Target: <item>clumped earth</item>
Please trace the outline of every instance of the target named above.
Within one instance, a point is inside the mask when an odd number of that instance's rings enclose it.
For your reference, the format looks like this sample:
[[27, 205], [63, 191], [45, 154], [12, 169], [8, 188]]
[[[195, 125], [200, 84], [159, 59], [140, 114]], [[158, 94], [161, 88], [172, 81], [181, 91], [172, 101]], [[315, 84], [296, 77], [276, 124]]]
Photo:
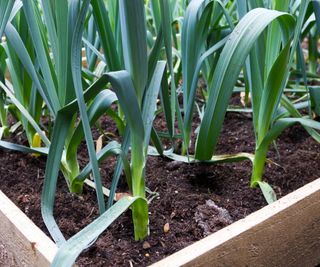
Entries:
[[204, 205], [197, 205], [194, 217], [195, 222], [196, 220], [197, 226], [203, 230], [203, 236], [207, 236], [214, 232], [219, 230], [224, 227], [232, 223], [233, 221], [228, 211], [225, 209], [218, 206], [210, 199], [209, 198]]
[[[248, 161], [240, 163], [228, 164], [186, 164], [159, 157], [149, 157], [146, 170], [147, 186], [150, 190], [159, 194], [152, 201], [150, 205], [150, 235], [145, 242], [134, 242], [133, 237], [133, 226], [131, 222], [130, 211], [128, 211], [101, 236], [94, 245], [81, 254], [76, 263], [80, 266], [145, 266], [157, 261], [216, 231], [229, 224], [242, 218], [266, 205], [265, 201], [259, 189], [249, 189], [249, 182], [251, 171], [251, 165]], [[272, 162], [267, 164], [264, 179], [272, 185], [278, 197], [283, 196], [319, 177], [320, 173], [320, 145], [311, 138], [301, 126], [293, 126], [282, 134], [277, 141], [277, 151], [273, 145], [268, 155]], [[45, 158], [0, 150], [1, 165], [0, 170], [1, 179], [0, 188], [7, 195], [43, 230], [47, 232], [41, 218], [40, 207], [40, 198], [44, 175], [45, 163]], [[60, 176], [56, 198], [55, 217], [67, 239], [80, 230], [98, 216], [97, 204], [94, 191], [86, 186], [82, 196], [76, 196], [69, 193], [62, 176]], [[228, 113], [226, 118], [216, 154], [254, 151], [254, 142], [251, 119], [241, 114], [233, 113]], [[108, 160], [101, 165], [101, 172], [106, 188], [110, 185], [115, 158]], [[86, 153], [85, 148], [80, 154], [80, 162], [86, 162]], [[15, 137], [15, 141], [21, 143], [25, 142], [25, 138], [21, 135]], [[121, 181], [119, 192], [126, 192], [125, 182]], [[113, 125], [104, 122], [107, 131], [112, 131]]]

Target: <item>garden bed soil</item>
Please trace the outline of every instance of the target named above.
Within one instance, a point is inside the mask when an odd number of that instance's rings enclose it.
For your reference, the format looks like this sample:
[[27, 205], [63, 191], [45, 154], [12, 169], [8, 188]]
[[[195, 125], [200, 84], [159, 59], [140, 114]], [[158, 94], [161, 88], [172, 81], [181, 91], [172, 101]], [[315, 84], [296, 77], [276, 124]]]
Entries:
[[[147, 186], [151, 191], [157, 192], [159, 196], [153, 199], [150, 205], [150, 235], [145, 242], [134, 242], [133, 237], [133, 228], [129, 210], [123, 215], [88, 249], [77, 260], [78, 266], [147, 266], [232, 223], [263, 207], [266, 203], [259, 189], [249, 189], [249, 182], [251, 171], [251, 165], [249, 161], [231, 164], [185, 164], [158, 157], [149, 157], [146, 170]], [[279, 198], [316, 179], [320, 176], [320, 145], [311, 138], [301, 126], [293, 126], [284, 132], [277, 141], [277, 151], [273, 145], [269, 152], [268, 156], [274, 163], [267, 163], [264, 179], [272, 185]], [[45, 158], [22, 154], [4, 150], [0, 150], [1, 164], [0, 169], [1, 180], [0, 189], [47, 234], [47, 230], [42, 222], [40, 208], [40, 198], [44, 175], [45, 163]], [[82, 196], [76, 196], [69, 193], [64, 179], [61, 175], [59, 178], [55, 209], [55, 217], [60, 228], [67, 238], [71, 237], [98, 216], [97, 206], [94, 191], [86, 186]], [[216, 154], [242, 152], [254, 153], [254, 141], [251, 118], [241, 114], [233, 113], [228, 113], [226, 118]], [[101, 173], [103, 177], [105, 186], [109, 187], [115, 162], [114, 157], [101, 164]], [[107, 120], [102, 123], [103, 128], [112, 132], [114, 126]], [[80, 161], [87, 162], [85, 149], [80, 155]], [[125, 182], [121, 181], [119, 192], [126, 192]], [[25, 139], [22, 135], [15, 138], [22, 144]]]

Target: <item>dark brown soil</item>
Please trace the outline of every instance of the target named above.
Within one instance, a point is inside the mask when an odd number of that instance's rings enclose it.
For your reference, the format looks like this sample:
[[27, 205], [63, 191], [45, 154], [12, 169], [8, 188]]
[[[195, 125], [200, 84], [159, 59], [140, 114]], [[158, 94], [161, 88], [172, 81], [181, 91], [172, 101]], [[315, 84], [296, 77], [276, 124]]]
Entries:
[[[249, 183], [251, 168], [250, 162], [246, 162], [231, 164], [217, 164], [213, 165], [201, 164], [189, 165], [171, 161], [160, 157], [149, 157], [147, 165], [147, 187], [156, 192], [160, 195], [153, 200], [150, 206], [150, 235], [144, 244], [133, 240], [133, 229], [129, 211], [125, 214], [101, 236], [91, 248], [82, 253], [77, 262], [79, 266], [145, 266], [157, 261], [179, 250], [213, 232], [218, 230], [231, 223], [242, 218], [266, 205], [261, 193], [258, 189], [249, 189]], [[279, 197], [289, 193], [320, 176], [320, 145], [313, 140], [301, 126], [294, 126], [284, 132], [277, 142], [278, 154], [273, 146], [269, 153], [270, 159], [278, 164], [268, 164], [264, 177], [273, 187]], [[1, 178], [0, 189], [6, 193], [42, 230], [46, 231], [40, 215], [40, 195], [44, 177], [45, 159], [2, 150], [0, 150], [0, 158], [1, 162], [0, 171]], [[67, 238], [73, 235], [97, 217], [97, 208], [94, 191], [86, 186], [83, 196], [76, 196], [69, 194], [64, 180], [61, 176], [59, 180], [55, 212], [58, 223]], [[243, 115], [234, 113], [229, 113], [225, 122], [217, 153], [254, 152], [254, 142], [251, 119]], [[110, 184], [114, 162], [113, 158], [101, 165], [101, 173], [104, 178], [106, 188]], [[120, 188], [125, 189], [123, 181]], [[82, 152], [81, 157], [86, 157]]]

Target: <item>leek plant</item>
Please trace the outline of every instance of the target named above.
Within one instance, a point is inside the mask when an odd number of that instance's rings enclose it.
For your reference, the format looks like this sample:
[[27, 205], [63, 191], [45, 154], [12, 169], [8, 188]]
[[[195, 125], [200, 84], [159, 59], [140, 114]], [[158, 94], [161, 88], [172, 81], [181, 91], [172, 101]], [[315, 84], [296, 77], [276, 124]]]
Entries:
[[[122, 71], [106, 74], [121, 81], [126, 91], [116, 91], [119, 99], [119, 105], [125, 116], [127, 127], [124, 144], [122, 146], [123, 152], [127, 154], [129, 142], [131, 149], [131, 164], [130, 169], [126, 171], [128, 185], [131, 192], [134, 197], [138, 197], [145, 198], [145, 167], [147, 154], [147, 150], [149, 143], [156, 103], [161, 84], [163, 80], [166, 62], [157, 62], [157, 56], [161, 47], [156, 42], [149, 56], [147, 50], [147, 34], [144, 2], [141, 0], [130, 1], [122, 0], [118, 2], [119, 16], [119, 20], [121, 27], [121, 38], [124, 66], [127, 72]], [[99, 18], [100, 13], [105, 15], [105, 20], [97, 20], [97, 24], [100, 40], [104, 40], [102, 46], [106, 56], [106, 62], [111, 61], [110, 57], [107, 57], [110, 47], [116, 48], [114, 34], [110, 29], [111, 24], [108, 20], [107, 9], [104, 5], [103, 1], [97, 1], [92, 5], [94, 17]], [[145, 238], [148, 234], [148, 208], [145, 202], [137, 201], [132, 207], [132, 211], [135, 235], [135, 239], [138, 240]], [[122, 166], [118, 165], [114, 179], [112, 191], [114, 193]], [[115, 69], [119, 66], [109, 63]], [[111, 194], [109, 198], [109, 204], [113, 198]], [[114, 81], [113, 87], [117, 85], [117, 81]], [[119, 62], [115, 58], [114, 62]]]
[[[11, 90], [19, 102], [33, 118], [35, 123], [40, 124], [40, 119], [42, 112], [42, 105], [43, 101], [40, 94], [35, 87], [27, 71], [23, 68], [21, 68], [19, 59], [13, 48], [13, 46], [7, 39], [7, 42], [3, 44], [4, 50], [7, 56], [6, 60], [8, 71], [10, 75], [10, 81], [4, 82]], [[41, 145], [39, 135], [23, 113], [17, 108], [11, 112], [22, 125], [24, 130], [30, 147], [40, 147]], [[26, 19], [24, 13], [20, 11], [19, 16], [19, 21], [15, 20], [12, 22], [16, 24], [16, 29], [20, 32], [28, 33], [28, 31]], [[26, 34], [20, 35], [27, 50], [30, 51], [30, 56], [31, 60], [35, 61], [35, 55], [33, 52], [30, 35]]]
[[[148, 61], [156, 60], [152, 57], [147, 58], [147, 51], [144, 9], [143, 0], [119, 1], [120, 20], [122, 29], [122, 40], [126, 71], [118, 71], [105, 73], [87, 90], [88, 94], [93, 93], [97, 88], [105, 86], [110, 82], [118, 98], [120, 106], [124, 113], [127, 123], [127, 134], [131, 150], [131, 165], [126, 158], [126, 150], [121, 156], [129, 187], [134, 197], [121, 200], [109, 209], [96, 222], [96, 232], [101, 232], [131, 204], [135, 235], [136, 241], [145, 238], [148, 234], [148, 208], [145, 196], [145, 168], [146, 158], [156, 103], [161, 83], [164, 82], [165, 62], [160, 60], [149, 75]], [[82, 97], [81, 69], [79, 53], [85, 17], [89, 6], [89, 1], [84, 1], [77, 22], [73, 37], [72, 70], [79, 106], [86, 98], [86, 92]], [[77, 256], [85, 246], [91, 243], [94, 236], [99, 233], [89, 233], [87, 229], [92, 229], [91, 225], [61, 247], [60, 253], [56, 258], [55, 263], [58, 267], [61, 261], [67, 260], [71, 262], [69, 257], [65, 259], [63, 248], [73, 246], [75, 241], [81, 239], [81, 246], [75, 246], [70, 255], [71, 259]], [[68, 120], [67, 114], [75, 107], [75, 101], [59, 111], [60, 120]], [[59, 124], [53, 135], [61, 138], [61, 134], [66, 135], [68, 129], [64, 123]], [[56, 143], [51, 145], [55, 150], [54, 156], [62, 153], [62, 145], [56, 137]], [[50, 157], [50, 152], [47, 166], [58, 165], [54, 160], [57, 156]], [[63, 238], [57, 230], [55, 223], [51, 220], [51, 224], [55, 229], [54, 237]], [[138, 37], [130, 30], [133, 26], [138, 30]], [[85, 110], [80, 116], [86, 116]], [[129, 12], [133, 8], [135, 12]], [[151, 80], [147, 80], [150, 74]], [[104, 223], [107, 218], [108, 222]]]
[[[302, 35], [302, 40], [304, 38], [308, 40], [308, 59], [307, 57], [308, 63], [308, 68], [304, 65], [304, 61], [302, 59], [297, 63], [300, 63], [298, 68], [302, 74], [304, 83], [308, 88], [310, 96], [311, 107], [316, 117], [320, 116], [320, 91], [318, 86], [313, 86], [307, 85], [307, 76], [311, 75], [315, 78], [319, 79], [319, 69], [318, 62], [319, 58], [318, 43], [320, 24], [320, 1], [313, 1], [314, 15], [311, 15], [304, 25]], [[302, 58], [304, 55], [302, 49], [299, 49]]]
[[[51, 121], [55, 121], [59, 110], [75, 99], [75, 92], [73, 83], [70, 57], [72, 50], [71, 44], [72, 36], [68, 33], [73, 31], [76, 15], [78, 5], [75, 0], [69, 4], [56, 1], [53, 6], [45, 1], [41, 2], [42, 8], [34, 1], [23, 1], [23, 8], [12, 24], [8, 24], [6, 31], [7, 42], [4, 46], [8, 56], [8, 67], [12, 84], [7, 80], [7, 86], [1, 87], [10, 94], [11, 101], [18, 102], [22, 116], [30, 120], [23, 119], [23, 125], [31, 147], [33, 143], [35, 130], [48, 148], [52, 139], [52, 133], [50, 127], [40, 129], [40, 119], [43, 114], [43, 102], [50, 115], [46, 117]], [[76, 125], [76, 112], [69, 115], [72, 119], [69, 126], [68, 135], [64, 141], [65, 150], [62, 162], [62, 170], [67, 181], [71, 192], [81, 193], [83, 183], [73, 179], [78, 176], [80, 172], [77, 160], [77, 149], [84, 136], [81, 122]], [[91, 124], [97, 120], [116, 99], [115, 93], [106, 90], [87, 100], [89, 117]], [[19, 32], [30, 32], [23, 35]], [[31, 119], [33, 126], [29, 126]], [[21, 63], [24, 68], [19, 67]], [[42, 19], [42, 10], [44, 19]]]
[[[0, 32], [1, 44], [4, 31], [8, 22], [10, 22], [15, 15], [15, 13], [19, 10], [21, 2], [17, 1], [9, 0], [11, 1], [2, 1], [0, 4], [0, 12], [1, 16], [0, 23]], [[7, 136], [9, 131], [9, 127], [7, 119], [8, 113], [8, 106], [6, 94], [3, 90], [0, 90], [0, 121], [1, 125], [0, 130], [0, 140], [3, 136]], [[6, 63], [6, 55], [2, 45], [1, 47], [0, 52], [0, 80], [4, 83], [7, 68]]]
[[[310, 133], [318, 141], [319, 137], [314, 128], [319, 130], [319, 123], [307, 118], [303, 118], [289, 100], [283, 95], [284, 89], [288, 81], [292, 64], [309, 1], [302, 1], [298, 7], [299, 17], [295, 20], [294, 16], [286, 12], [289, 8], [289, 1], [271, 1], [272, 10], [265, 9], [265, 4], [261, 1], [252, 1], [247, 5], [246, 1], [237, 1], [239, 5], [238, 11], [240, 20], [235, 26], [225, 5], [219, 1], [208, 1], [194, 0], [189, 4], [184, 21], [182, 35], [182, 44], [183, 100], [184, 120], [183, 129], [185, 149], [189, 146], [198, 76], [201, 70], [208, 83], [208, 95], [204, 110], [201, 114], [201, 122], [196, 142], [194, 159], [202, 161], [212, 160], [229, 101], [240, 72], [243, 68], [243, 73], [252, 97], [252, 103], [253, 123], [256, 140], [256, 145], [251, 182], [251, 186], [260, 185], [269, 203], [274, 200], [269, 187], [262, 183], [262, 178], [268, 147], [285, 128], [295, 123], [300, 123], [305, 126]], [[211, 32], [209, 25], [214, 22], [213, 27], [217, 28], [221, 23], [215, 19], [224, 16], [228, 31], [224, 30], [215, 34], [216, 38], [215, 44], [211, 46], [204, 45]], [[293, 118], [288, 117], [278, 109], [283, 106]]]

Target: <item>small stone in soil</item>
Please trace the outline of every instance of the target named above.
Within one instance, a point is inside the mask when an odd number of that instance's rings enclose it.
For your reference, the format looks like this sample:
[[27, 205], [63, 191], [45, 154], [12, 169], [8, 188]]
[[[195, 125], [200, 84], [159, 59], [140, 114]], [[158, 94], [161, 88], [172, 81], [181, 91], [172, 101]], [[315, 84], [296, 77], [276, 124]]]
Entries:
[[173, 211], [170, 216], [171, 219], [173, 219], [176, 215], [175, 211], [174, 213]]
[[29, 200], [29, 195], [25, 194], [23, 195], [18, 196], [18, 198], [17, 199], [19, 203], [27, 203], [31, 200]]
[[151, 248], [151, 244], [150, 246], [149, 242], [145, 241], [143, 243], [143, 249], [147, 249]]
[[166, 223], [163, 228], [164, 232], [164, 233], [168, 233], [170, 231], [170, 227], [169, 223]]

